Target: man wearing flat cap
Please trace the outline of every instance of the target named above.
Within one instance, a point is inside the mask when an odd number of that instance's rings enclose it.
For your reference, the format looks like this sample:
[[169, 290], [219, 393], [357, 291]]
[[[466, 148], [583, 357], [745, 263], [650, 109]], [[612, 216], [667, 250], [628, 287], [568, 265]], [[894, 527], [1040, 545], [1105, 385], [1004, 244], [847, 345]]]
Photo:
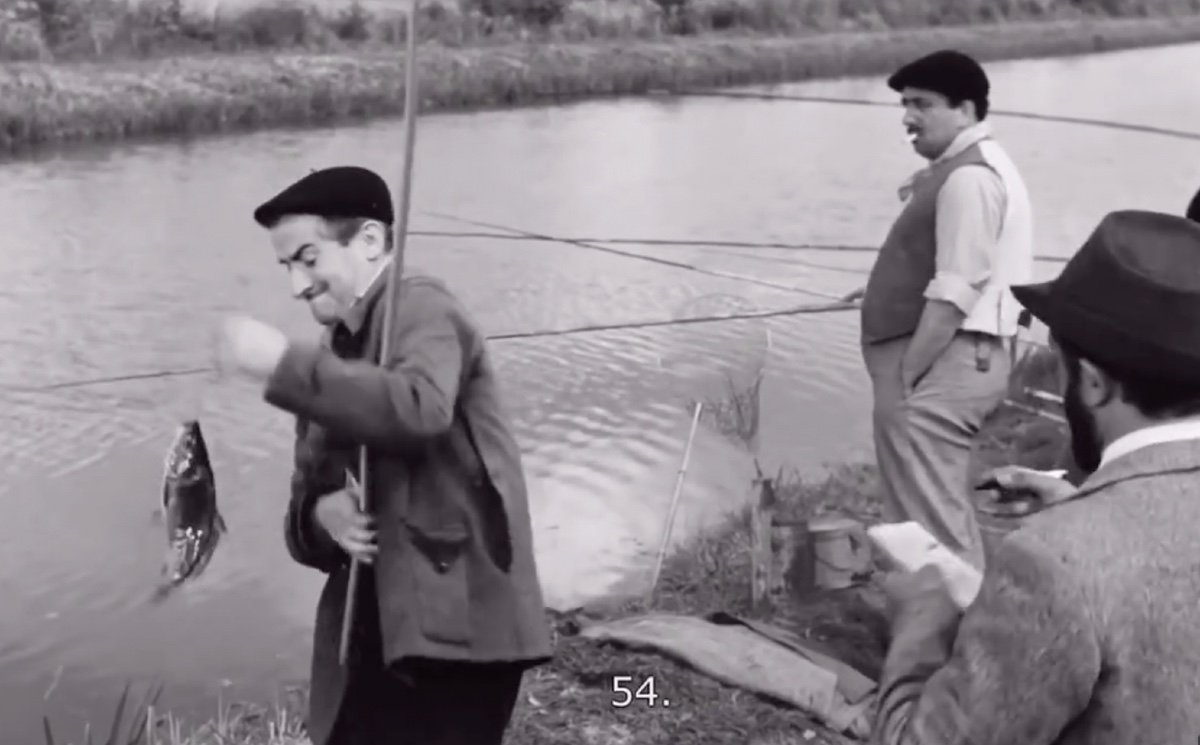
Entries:
[[[254, 219], [264, 228], [295, 295], [326, 329], [320, 345], [290, 339], [259, 321], [239, 316], [225, 323], [222, 364], [263, 383], [265, 401], [296, 416], [295, 467], [285, 525], [286, 544], [295, 561], [328, 574], [316, 615], [308, 728], [313, 745], [498, 745], [510, 720], [524, 671], [549, 659], [551, 644], [532, 547], [531, 524], [519, 449], [504, 411], [484, 335], [443, 283], [427, 277], [404, 277], [393, 299], [388, 359], [379, 361], [392, 262], [402, 262], [393, 247], [392, 196], [379, 175], [360, 167], [337, 167], [311, 173], [255, 210]], [[352, 557], [363, 562], [348, 665], [339, 664], [339, 643]], [[368, 447], [373, 514], [362, 514], [357, 497], [359, 445]]]
[[1038, 512], [1002, 540], [990, 558], [978, 595], [963, 614], [952, 602], [937, 570], [931, 567], [892, 581], [893, 641], [881, 679], [873, 742], [878, 745], [1114, 745], [1192, 743], [1200, 732], [1200, 536], [1200, 225], [1181, 216], [1122, 210], [1105, 217], [1055, 281], [1012, 288], [1018, 300], [1048, 327], [1058, 357], [1073, 454], [1088, 476], [1071, 496]]
[[942, 543], [980, 569], [985, 559], [968, 483], [968, 470], [973, 441], [986, 417], [1004, 400], [1011, 363], [1008, 349], [1017, 333], [1020, 310], [1008, 287], [1028, 279], [1032, 267], [1033, 219], [1028, 193], [1016, 166], [993, 137], [988, 125], [989, 82], [978, 62], [961, 53], [944, 49], [903, 66], [888, 79], [888, 86], [900, 93], [905, 112], [902, 120], [915, 151], [930, 163], [899, 190], [905, 204], [886, 237], [865, 288], [847, 296], [848, 301], [861, 297], [861, 339], [864, 361], [872, 383], [874, 444], [879, 468], [884, 516], [888, 522], [917, 521]]

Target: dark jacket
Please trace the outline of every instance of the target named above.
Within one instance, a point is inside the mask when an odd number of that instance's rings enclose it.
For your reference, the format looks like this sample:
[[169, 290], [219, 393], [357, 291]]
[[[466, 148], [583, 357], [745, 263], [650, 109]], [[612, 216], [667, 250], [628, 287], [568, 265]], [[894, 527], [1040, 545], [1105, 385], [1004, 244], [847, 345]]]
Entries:
[[551, 643], [533, 551], [531, 525], [520, 453], [502, 405], [483, 334], [441, 282], [423, 277], [405, 279], [394, 310], [388, 370], [376, 365], [383, 332], [385, 278], [380, 278], [360, 303], [358, 315], [334, 327], [319, 346], [291, 345], [270, 379], [264, 396], [269, 403], [297, 415], [295, 466], [285, 532], [288, 549], [296, 561], [330, 574], [318, 605], [314, 642], [309, 731], [314, 745], [323, 745], [333, 727], [346, 685], [346, 674], [336, 658], [350, 563], [348, 557], [314, 521], [312, 507], [321, 496], [344, 487], [346, 468], [358, 473], [357, 445], [367, 443], [372, 453], [367, 482], [377, 523], [379, 554], [373, 570], [363, 572], [364, 591], [357, 609], [351, 664], [400, 665], [409, 658], [540, 664], [551, 657]]

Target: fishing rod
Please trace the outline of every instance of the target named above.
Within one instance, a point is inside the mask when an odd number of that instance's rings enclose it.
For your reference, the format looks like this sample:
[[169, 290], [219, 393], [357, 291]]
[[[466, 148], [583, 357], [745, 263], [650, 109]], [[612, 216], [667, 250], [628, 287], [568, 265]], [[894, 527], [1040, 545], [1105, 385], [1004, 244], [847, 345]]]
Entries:
[[[989, 116], [996, 116], [1041, 121], [1082, 125], [1125, 131], [1153, 134], [1193, 141], [1200, 141], [1200, 132], [1082, 117], [999, 109], [989, 109]], [[846, 97], [740, 91], [726, 91], [714, 89], [685, 89], [671, 94], [681, 96], [817, 103], [895, 108], [897, 103]]]
[[[412, 185], [412, 170], [415, 153], [416, 123], [418, 118], [417, 39], [416, 31], [418, 0], [411, 0], [406, 25], [405, 84], [404, 113], [405, 117], [403, 167], [399, 192], [398, 219], [393, 235], [394, 242], [385, 291], [385, 303], [379, 364], [384, 367], [388, 366], [392, 338], [391, 327], [398, 294], [402, 286], [402, 263], [408, 230]], [[339, 649], [339, 661], [343, 667], [347, 666], [362, 564], [357, 558], [353, 556], [345, 598]], [[373, 509], [368, 447], [364, 444], [359, 447], [359, 499], [362, 512], [369, 515]]]

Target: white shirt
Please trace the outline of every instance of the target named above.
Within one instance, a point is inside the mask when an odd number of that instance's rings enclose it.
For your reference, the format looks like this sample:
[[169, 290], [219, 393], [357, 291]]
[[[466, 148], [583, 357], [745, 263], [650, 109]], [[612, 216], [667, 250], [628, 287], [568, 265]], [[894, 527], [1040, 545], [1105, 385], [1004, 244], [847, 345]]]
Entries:
[[953, 303], [965, 316], [961, 328], [1005, 337], [1015, 336], [1021, 308], [1009, 290], [1011, 285], [1030, 281], [1033, 261], [1033, 225], [1032, 210], [1026, 186], [1015, 165], [999, 144], [990, 138], [991, 130], [988, 122], [981, 122], [961, 132], [934, 164], [953, 158], [976, 143], [989, 167], [968, 165], [954, 170], [940, 188], [937, 198], [936, 221], [936, 273], [925, 292], [925, 298]]
[[1200, 439], [1200, 416], [1198, 416], [1145, 427], [1126, 434], [1116, 439], [1104, 449], [1100, 465], [1102, 466], [1118, 458], [1145, 447], [1169, 442]]

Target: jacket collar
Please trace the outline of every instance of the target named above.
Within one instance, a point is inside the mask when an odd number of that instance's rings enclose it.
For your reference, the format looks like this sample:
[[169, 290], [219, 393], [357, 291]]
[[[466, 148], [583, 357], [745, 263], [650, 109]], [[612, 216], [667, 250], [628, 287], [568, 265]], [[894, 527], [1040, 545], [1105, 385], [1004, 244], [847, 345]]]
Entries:
[[985, 121], [974, 124], [960, 132], [941, 155], [932, 161], [932, 165], [937, 165], [945, 162], [955, 157], [979, 142], [991, 136], [991, 127], [989, 122]]
[[1187, 417], [1141, 428], [1128, 433], [1112, 442], [1104, 449], [1101, 462], [1101, 466], [1146, 446], [1169, 442], [1183, 440], [1200, 439], [1200, 417]]
[[363, 292], [358, 297], [355, 302], [340, 321], [340, 325], [352, 335], [357, 335], [361, 331], [383, 291], [388, 285], [388, 269], [394, 259], [389, 257], [381, 263], [374, 277]]
[[1179, 473], [1200, 472], [1200, 439], [1175, 439], [1151, 443], [1105, 462], [1082, 483], [1074, 495], [1060, 504], [1065, 504], [1085, 497], [1116, 484], [1140, 478]]

